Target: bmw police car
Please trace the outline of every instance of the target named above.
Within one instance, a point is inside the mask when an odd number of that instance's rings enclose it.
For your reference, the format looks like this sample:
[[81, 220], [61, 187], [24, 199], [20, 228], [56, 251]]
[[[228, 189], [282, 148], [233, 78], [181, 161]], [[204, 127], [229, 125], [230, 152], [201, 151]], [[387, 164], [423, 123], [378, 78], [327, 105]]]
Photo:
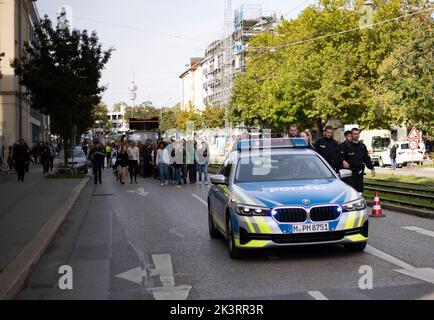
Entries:
[[338, 175], [319, 154], [309, 149], [303, 139], [271, 139], [269, 140], [246, 140], [239, 142], [238, 151], [232, 152], [221, 167], [217, 175], [211, 177], [212, 184], [208, 196], [208, 212], [210, 237], [215, 238], [222, 234], [226, 240], [231, 258], [239, 258], [244, 250], [301, 245], [326, 244], [339, 244], [351, 251], [364, 251], [368, 238], [368, 216], [366, 200], [355, 190], [340, 179], [351, 176], [351, 171], [342, 169]]

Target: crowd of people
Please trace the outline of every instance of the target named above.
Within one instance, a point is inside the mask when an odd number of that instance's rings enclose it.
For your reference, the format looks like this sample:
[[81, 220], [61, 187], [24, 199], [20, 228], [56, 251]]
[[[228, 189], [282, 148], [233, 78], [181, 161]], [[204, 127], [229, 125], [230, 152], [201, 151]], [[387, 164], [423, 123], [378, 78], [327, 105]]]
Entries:
[[197, 141], [177, 140], [166, 141], [160, 140], [158, 143], [149, 139], [144, 143], [132, 141], [128, 142], [121, 142], [104, 144], [100, 142], [96, 141], [90, 146], [86, 140], [83, 144], [82, 149], [91, 161], [95, 184], [102, 183], [102, 179], [101, 174], [105, 167], [111, 167], [118, 181], [124, 185], [129, 176], [130, 184], [138, 183], [137, 179], [138, 177], [159, 179], [161, 186], [174, 185], [178, 185], [190, 183], [208, 184], [208, 168], [210, 161], [210, 154], [207, 143], [203, 141], [198, 145]]
[[8, 157], [6, 162], [0, 154], [0, 169], [2, 174], [7, 174], [12, 171], [17, 172], [18, 181], [24, 182], [25, 173], [29, 171], [30, 163], [35, 164], [42, 164], [43, 174], [48, 174], [49, 172], [53, 172], [54, 160], [60, 151], [61, 146], [53, 141], [36, 143], [30, 148], [23, 138], [19, 140], [19, 141], [9, 148]]

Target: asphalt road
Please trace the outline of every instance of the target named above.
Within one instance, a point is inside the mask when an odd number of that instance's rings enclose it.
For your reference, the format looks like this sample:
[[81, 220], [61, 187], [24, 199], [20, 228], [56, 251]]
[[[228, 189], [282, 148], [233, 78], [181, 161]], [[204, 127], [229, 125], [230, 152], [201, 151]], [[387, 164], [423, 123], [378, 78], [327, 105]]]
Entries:
[[[364, 253], [348, 253], [340, 246], [307, 247], [253, 252], [241, 261], [230, 260], [223, 239], [210, 239], [208, 234], [206, 200], [208, 185], [190, 185], [161, 187], [157, 180], [141, 178], [138, 185], [119, 185], [109, 171], [105, 171], [102, 185], [88, 184], [67, 220], [30, 276], [27, 286], [17, 299], [434, 299], [434, 221], [409, 215], [386, 211], [387, 218], [370, 219], [370, 244]], [[59, 290], [59, 268], [63, 265], [70, 265], [73, 271], [73, 290]], [[372, 270], [373, 289], [360, 289], [361, 270]]]

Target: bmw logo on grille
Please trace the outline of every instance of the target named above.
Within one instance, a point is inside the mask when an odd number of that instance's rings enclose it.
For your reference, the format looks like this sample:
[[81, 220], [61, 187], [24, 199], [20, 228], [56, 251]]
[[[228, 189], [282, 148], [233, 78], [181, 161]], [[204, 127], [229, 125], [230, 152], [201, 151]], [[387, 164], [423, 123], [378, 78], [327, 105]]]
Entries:
[[303, 199], [302, 202], [304, 205], [307, 205], [311, 203], [312, 202], [308, 199]]

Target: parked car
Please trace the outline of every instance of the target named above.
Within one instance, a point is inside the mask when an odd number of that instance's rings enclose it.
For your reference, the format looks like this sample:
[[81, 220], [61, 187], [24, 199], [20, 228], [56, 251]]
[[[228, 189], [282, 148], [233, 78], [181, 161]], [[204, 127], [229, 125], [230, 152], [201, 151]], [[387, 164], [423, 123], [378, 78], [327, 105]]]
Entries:
[[[402, 166], [412, 162], [418, 164], [423, 164], [423, 157], [422, 150], [419, 148], [415, 150], [411, 150], [409, 146], [409, 142], [407, 141], [405, 142], [395, 142], [398, 146], [396, 156], [397, 156], [396, 161], [398, 166]], [[380, 153], [379, 164], [381, 167], [390, 166], [391, 164], [390, 154], [390, 150], [394, 143], [391, 143], [388, 147], [386, 151]]]
[[360, 141], [366, 145], [369, 154], [373, 163], [375, 164], [379, 164], [380, 154], [388, 150], [388, 146], [390, 145], [391, 141], [391, 130], [367, 130], [360, 133]]
[[73, 156], [72, 158], [68, 158], [68, 166], [69, 166], [79, 171], [84, 171], [82, 172], [88, 173], [90, 165], [90, 161], [87, 159], [86, 155], [82, 149], [81, 147], [76, 147], [73, 151]]

